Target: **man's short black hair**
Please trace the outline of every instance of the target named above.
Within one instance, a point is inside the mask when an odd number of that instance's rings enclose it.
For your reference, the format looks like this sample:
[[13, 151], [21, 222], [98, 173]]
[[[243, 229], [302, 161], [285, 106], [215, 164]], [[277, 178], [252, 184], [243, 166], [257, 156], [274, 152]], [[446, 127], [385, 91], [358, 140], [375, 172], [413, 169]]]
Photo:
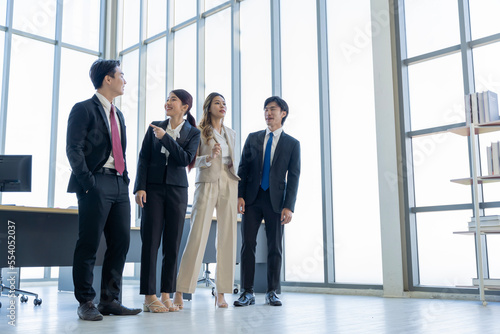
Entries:
[[286, 112], [285, 118], [284, 116], [281, 121], [281, 125], [283, 125], [289, 113], [289, 109], [287, 103], [281, 98], [277, 96], [273, 96], [266, 99], [264, 105], [264, 110], [269, 103], [276, 102], [277, 104], [281, 109], [281, 110]]
[[89, 72], [90, 77], [95, 89], [101, 88], [104, 79], [107, 74], [114, 78], [114, 75], [116, 71], [116, 67], [120, 66], [120, 60], [113, 60], [97, 59], [92, 65]]

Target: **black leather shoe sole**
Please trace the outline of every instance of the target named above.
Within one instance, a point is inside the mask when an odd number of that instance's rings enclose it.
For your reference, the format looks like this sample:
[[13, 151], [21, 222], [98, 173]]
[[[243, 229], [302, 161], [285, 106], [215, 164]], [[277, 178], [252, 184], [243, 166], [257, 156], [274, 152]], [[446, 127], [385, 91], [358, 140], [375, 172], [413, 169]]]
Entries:
[[140, 309], [122, 310], [111, 310], [101, 309], [100, 311], [102, 315], [117, 315], [121, 316], [130, 315], [136, 315], [140, 313], [141, 311]]
[[134, 309], [128, 308], [124, 306], [119, 303], [112, 303], [110, 304], [100, 304], [97, 306], [97, 310], [103, 315], [124, 315], [122, 316], [129, 315], [136, 315], [142, 311], [141, 309]]
[[282, 306], [282, 303], [277, 301], [278, 302], [269, 302], [271, 301], [265, 303], [271, 306]]
[[95, 308], [91, 309], [81, 310], [79, 309], [77, 313], [80, 319], [88, 321], [98, 321], [103, 320], [103, 315]]
[[245, 306], [254, 305], [255, 303], [255, 299], [250, 299], [252, 300], [247, 301], [249, 302], [243, 303], [239, 301], [235, 301], [234, 303], [234, 306], [240, 307], [241, 306]]
[[92, 321], [99, 321], [103, 320], [103, 316], [104, 315], [100, 314], [89, 316], [85, 316], [78, 314], [78, 315], [81, 320]]
[[265, 301], [265, 303], [271, 306], [282, 306], [282, 302], [280, 300], [276, 300], [272, 301], [268, 298], [266, 298]]

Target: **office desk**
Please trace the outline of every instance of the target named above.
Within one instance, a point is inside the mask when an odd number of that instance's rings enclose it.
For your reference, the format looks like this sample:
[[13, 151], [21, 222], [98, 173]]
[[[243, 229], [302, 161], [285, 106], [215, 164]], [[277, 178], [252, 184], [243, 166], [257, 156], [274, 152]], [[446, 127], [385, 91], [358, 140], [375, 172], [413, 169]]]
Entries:
[[[8, 232], [8, 221], [13, 222], [15, 227], [15, 267], [44, 267], [55, 266], [68, 267], [72, 266], [74, 250], [78, 235], [78, 210], [74, 209], [39, 208], [15, 206], [0, 206], [0, 268], [8, 267], [8, 246], [7, 242]], [[265, 292], [267, 287], [266, 278], [267, 247], [264, 226], [262, 224], [258, 235], [256, 261], [255, 292]], [[130, 246], [126, 262], [140, 262], [141, 245], [142, 245], [139, 228], [132, 228]], [[203, 263], [216, 263], [215, 237], [216, 233], [216, 221], [213, 219]], [[105, 250], [105, 240], [103, 236], [98, 250], [94, 275], [94, 289], [98, 291], [100, 284], [100, 268], [102, 264]], [[179, 263], [186, 244], [190, 228], [190, 218], [187, 214], [178, 259]], [[62, 277], [59, 284], [60, 290], [73, 290], [72, 279]], [[241, 236], [241, 231], [238, 227], [237, 262], [240, 262]], [[66, 272], [71, 273], [70, 268], [61, 268], [59, 276], [67, 276]], [[160, 257], [157, 265], [161, 266]], [[158, 276], [158, 292], [160, 280]]]

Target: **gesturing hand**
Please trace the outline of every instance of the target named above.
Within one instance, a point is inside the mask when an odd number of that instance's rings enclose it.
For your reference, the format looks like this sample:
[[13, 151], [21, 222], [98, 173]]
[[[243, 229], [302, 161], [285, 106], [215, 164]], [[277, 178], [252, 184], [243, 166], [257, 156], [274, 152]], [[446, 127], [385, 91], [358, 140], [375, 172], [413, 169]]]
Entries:
[[210, 155], [211, 160], [216, 158], [221, 152], [221, 147], [219, 143], [217, 143], [213, 146], [212, 150], [211, 157]]
[[161, 140], [167, 131], [164, 130], [160, 127], [156, 126], [152, 124], [150, 124], [150, 128], [151, 126], [153, 129], [154, 134], [156, 138]]
[[216, 158], [221, 152], [221, 148], [219, 143], [215, 143], [213, 147], [212, 146], [212, 151], [210, 155], [206, 157], [206, 161], [209, 162]]

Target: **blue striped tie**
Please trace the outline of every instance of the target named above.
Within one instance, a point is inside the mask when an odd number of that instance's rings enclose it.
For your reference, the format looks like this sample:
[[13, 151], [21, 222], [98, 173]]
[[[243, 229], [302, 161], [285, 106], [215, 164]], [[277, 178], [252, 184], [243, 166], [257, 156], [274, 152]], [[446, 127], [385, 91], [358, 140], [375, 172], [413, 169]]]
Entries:
[[266, 147], [264, 160], [261, 187], [265, 192], [269, 187], [269, 179], [271, 160], [271, 150], [273, 138], [273, 134], [272, 131], [269, 135], [269, 138]]

